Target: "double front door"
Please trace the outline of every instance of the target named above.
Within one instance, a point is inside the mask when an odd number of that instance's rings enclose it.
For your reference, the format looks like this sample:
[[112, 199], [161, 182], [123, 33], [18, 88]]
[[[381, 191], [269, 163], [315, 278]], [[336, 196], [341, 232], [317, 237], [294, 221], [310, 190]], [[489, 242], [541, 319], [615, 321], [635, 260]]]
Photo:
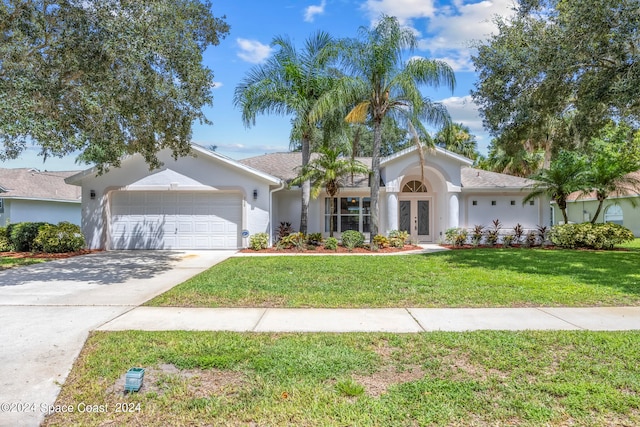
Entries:
[[430, 198], [414, 198], [399, 201], [399, 229], [402, 231], [407, 231], [410, 235], [412, 242], [433, 242], [431, 230]]

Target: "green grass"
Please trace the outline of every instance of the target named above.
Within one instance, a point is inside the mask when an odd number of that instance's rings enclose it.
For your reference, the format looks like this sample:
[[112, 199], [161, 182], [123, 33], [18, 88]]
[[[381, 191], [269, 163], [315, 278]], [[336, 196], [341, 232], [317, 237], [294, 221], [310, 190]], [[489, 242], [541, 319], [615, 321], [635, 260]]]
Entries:
[[47, 261], [46, 259], [38, 258], [28, 258], [30, 257], [20, 258], [4, 257], [0, 256], [0, 271], [6, 269], [19, 266], [28, 265], [39, 263]]
[[605, 251], [502, 249], [457, 250], [425, 255], [380, 256], [254, 257], [232, 258], [198, 275], [147, 303], [153, 306], [228, 307], [484, 307], [640, 305], [640, 245], [637, 239], [623, 251]]
[[[46, 419], [44, 426], [142, 425], [147, 426], [185, 425], [344, 426], [484, 425], [569, 426], [640, 425], [640, 332], [493, 332], [401, 334], [265, 334], [218, 332], [127, 332], [97, 332], [92, 334], [61, 391], [56, 404], [78, 408], [79, 403], [105, 405], [107, 413], [86, 413], [56, 414]], [[117, 380], [132, 366], [145, 367], [145, 387], [138, 393], [122, 395], [123, 384], [116, 386]], [[123, 402], [131, 404], [132, 413], [115, 412]]]

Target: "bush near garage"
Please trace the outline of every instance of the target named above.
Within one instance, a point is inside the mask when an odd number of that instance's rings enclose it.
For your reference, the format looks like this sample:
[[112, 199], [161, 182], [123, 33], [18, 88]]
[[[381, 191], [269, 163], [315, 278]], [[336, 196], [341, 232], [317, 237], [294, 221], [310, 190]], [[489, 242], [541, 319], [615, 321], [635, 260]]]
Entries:
[[627, 228], [617, 224], [610, 223], [600, 224], [582, 223], [580, 224], [569, 224], [557, 225], [552, 228], [549, 234], [550, 239], [554, 245], [564, 248], [612, 249], [614, 245], [632, 241], [634, 237], [633, 233]]
[[39, 229], [45, 225], [53, 225], [43, 222], [19, 222], [21, 223], [9, 224], [7, 227], [7, 235], [11, 246], [14, 251], [21, 252], [32, 252], [41, 251], [42, 247], [37, 244], [35, 240], [39, 232]]
[[12, 251], [13, 249], [8, 237], [7, 228], [5, 227], [0, 227], [0, 252], [5, 252]]
[[56, 253], [75, 252], [81, 249], [85, 246], [85, 240], [79, 226], [66, 222], [60, 222], [58, 225], [46, 224], [40, 227], [37, 237], [34, 240], [34, 245], [42, 249], [42, 251], [49, 253]]

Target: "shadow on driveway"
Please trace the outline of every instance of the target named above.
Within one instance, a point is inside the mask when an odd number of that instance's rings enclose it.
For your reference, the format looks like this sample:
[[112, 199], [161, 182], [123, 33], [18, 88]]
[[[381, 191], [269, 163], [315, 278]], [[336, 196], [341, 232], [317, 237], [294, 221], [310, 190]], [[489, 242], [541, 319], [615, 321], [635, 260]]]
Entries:
[[57, 260], [0, 271], [0, 287], [22, 285], [33, 282], [50, 282], [54, 281], [77, 282], [105, 285], [119, 284], [132, 279], [150, 279], [173, 268], [184, 254], [180, 252], [162, 251], [109, 251]]

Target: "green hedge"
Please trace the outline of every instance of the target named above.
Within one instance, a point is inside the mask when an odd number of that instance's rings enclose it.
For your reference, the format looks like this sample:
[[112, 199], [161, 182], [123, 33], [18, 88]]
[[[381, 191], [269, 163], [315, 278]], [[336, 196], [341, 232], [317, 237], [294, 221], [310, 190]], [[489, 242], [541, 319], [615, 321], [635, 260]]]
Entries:
[[42, 247], [35, 242], [37, 236], [40, 228], [46, 225], [52, 225], [44, 222], [20, 222], [22, 223], [11, 224], [7, 226], [7, 232], [10, 244], [16, 252], [30, 252], [41, 251]]
[[603, 249], [612, 249], [614, 245], [623, 243], [634, 240], [634, 235], [630, 230], [620, 225], [611, 223], [601, 224], [582, 223], [580, 224], [569, 224], [557, 225], [552, 228], [549, 234], [550, 239], [554, 245], [564, 248], [580, 248]]
[[74, 252], [82, 249], [85, 245], [85, 240], [79, 226], [66, 222], [61, 222], [57, 225], [46, 224], [40, 227], [37, 237], [34, 240], [34, 244], [45, 252], [50, 253], [55, 253]]
[[9, 240], [7, 229], [6, 227], [0, 227], [0, 252], [5, 252], [14, 250]]
[[358, 231], [354, 230], [347, 230], [342, 233], [341, 237], [342, 245], [346, 248], [351, 251], [355, 248], [362, 247], [364, 243], [365, 238], [363, 234]]

